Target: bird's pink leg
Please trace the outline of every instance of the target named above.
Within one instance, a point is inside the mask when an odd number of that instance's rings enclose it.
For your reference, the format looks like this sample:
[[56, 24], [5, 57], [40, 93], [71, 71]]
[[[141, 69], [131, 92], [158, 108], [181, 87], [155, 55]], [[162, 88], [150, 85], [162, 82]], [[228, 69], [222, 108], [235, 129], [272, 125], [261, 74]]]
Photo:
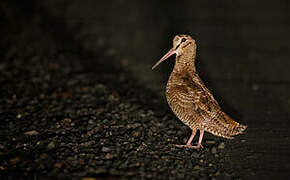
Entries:
[[203, 138], [204, 132], [204, 130], [200, 130], [200, 134], [197, 146], [195, 147], [199, 148], [202, 147], [203, 148], [202, 144], [201, 143]]
[[179, 148], [185, 147], [195, 149], [200, 149], [198, 148], [203, 147], [201, 144], [204, 132], [204, 130], [200, 130], [200, 134], [199, 139], [197, 146], [192, 146], [191, 143], [196, 133], [196, 130], [192, 130], [192, 133], [189, 139], [186, 144], [187, 145], [176, 145], [176, 147], [181, 147]]

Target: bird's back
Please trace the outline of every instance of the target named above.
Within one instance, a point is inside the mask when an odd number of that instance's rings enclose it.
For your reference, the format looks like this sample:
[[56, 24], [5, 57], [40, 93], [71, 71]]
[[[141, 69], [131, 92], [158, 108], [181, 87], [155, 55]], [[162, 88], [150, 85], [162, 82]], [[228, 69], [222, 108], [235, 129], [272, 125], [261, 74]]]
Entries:
[[226, 138], [232, 138], [232, 136], [242, 133], [246, 128], [246, 126], [240, 124], [231, 119], [228, 115], [223, 112], [217, 102], [196, 73], [188, 72], [185, 71], [181, 72], [172, 72], [172, 73], [167, 84], [166, 93], [167, 100], [169, 105], [175, 114], [181, 121], [187, 125], [192, 129], [198, 129], [205, 130], [212, 133], [212, 134]]

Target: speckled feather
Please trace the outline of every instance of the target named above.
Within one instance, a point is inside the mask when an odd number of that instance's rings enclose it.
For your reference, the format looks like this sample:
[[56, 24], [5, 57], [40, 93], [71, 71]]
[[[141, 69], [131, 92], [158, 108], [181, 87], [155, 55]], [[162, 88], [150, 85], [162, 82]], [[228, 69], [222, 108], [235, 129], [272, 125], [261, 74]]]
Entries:
[[211, 93], [206, 87], [196, 72], [194, 61], [196, 52], [196, 45], [194, 40], [189, 35], [177, 35], [174, 40], [177, 41], [181, 38], [187, 38], [188, 44], [184, 43], [183, 47], [176, 46], [181, 50], [178, 51], [174, 68], [170, 76], [166, 89], [166, 97], [169, 105], [177, 117], [185, 124], [194, 130], [198, 129], [207, 131], [215, 135], [227, 138], [232, 138], [236, 135], [242, 133], [248, 127], [238, 123], [233, 120], [226, 114], [222, 111], [219, 105]]

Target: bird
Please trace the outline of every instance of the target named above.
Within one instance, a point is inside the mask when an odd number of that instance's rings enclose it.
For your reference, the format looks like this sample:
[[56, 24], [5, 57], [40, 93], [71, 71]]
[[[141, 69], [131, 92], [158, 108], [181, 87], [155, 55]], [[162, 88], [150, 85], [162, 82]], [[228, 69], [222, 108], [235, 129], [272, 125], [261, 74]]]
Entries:
[[[217, 101], [198, 75], [195, 64], [196, 50], [197, 46], [195, 40], [190, 35], [178, 34], [173, 38], [173, 46], [152, 68], [152, 70], [158, 66], [162, 62], [174, 54], [176, 55], [174, 67], [166, 86], [166, 99], [171, 109], [178, 118], [192, 130], [190, 137], [185, 145], [176, 145], [176, 147], [185, 148], [198, 149], [202, 147], [202, 140], [205, 131], [213, 134], [213, 135], [222, 137], [228, 139], [233, 139], [235, 135], [242, 134], [247, 127], [233, 120], [230, 116], [223, 112]], [[199, 138], [196, 146], [191, 144], [191, 143], [199, 129]]]

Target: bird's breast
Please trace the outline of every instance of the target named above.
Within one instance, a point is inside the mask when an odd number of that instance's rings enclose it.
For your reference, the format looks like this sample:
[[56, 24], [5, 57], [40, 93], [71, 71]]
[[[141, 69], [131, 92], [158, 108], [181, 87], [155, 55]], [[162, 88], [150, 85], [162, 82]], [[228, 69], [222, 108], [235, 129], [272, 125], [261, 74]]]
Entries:
[[178, 96], [179, 91], [176, 88], [180, 82], [177, 77], [172, 77], [172, 75], [171, 75], [167, 83], [166, 90], [166, 98], [169, 105], [172, 110], [175, 114], [179, 114], [180, 108], [179, 110], [178, 106], [180, 99], [177, 98]]

